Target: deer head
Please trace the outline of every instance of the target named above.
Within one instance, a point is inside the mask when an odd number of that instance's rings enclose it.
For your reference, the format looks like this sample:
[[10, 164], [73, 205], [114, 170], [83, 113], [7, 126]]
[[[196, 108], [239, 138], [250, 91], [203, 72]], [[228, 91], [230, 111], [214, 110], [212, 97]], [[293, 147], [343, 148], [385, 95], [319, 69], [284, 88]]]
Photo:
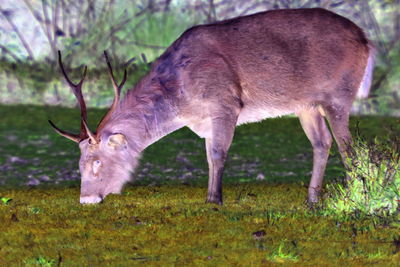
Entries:
[[98, 125], [96, 132], [92, 132], [87, 125], [87, 116], [86, 105], [82, 93], [82, 85], [85, 79], [87, 71], [87, 67], [84, 68], [83, 77], [79, 83], [75, 84], [70, 80], [63, 66], [61, 54], [58, 50], [59, 64], [64, 77], [71, 88], [79, 104], [81, 113], [81, 126], [79, 134], [70, 133], [60, 129], [54, 123], [49, 120], [49, 122], [56, 132], [65, 137], [79, 144], [81, 155], [79, 163], [81, 178], [81, 186], [80, 203], [97, 203], [102, 201], [107, 194], [114, 193], [120, 193], [124, 184], [130, 179], [130, 175], [137, 163], [136, 158], [128, 148], [129, 145], [126, 136], [121, 132], [115, 132], [104, 129], [119, 104], [121, 90], [126, 80], [127, 72], [125, 71], [122, 82], [119, 85], [115, 80], [111, 65], [106, 52], [104, 53], [114, 90], [114, 99], [112, 104], [108, 111]]

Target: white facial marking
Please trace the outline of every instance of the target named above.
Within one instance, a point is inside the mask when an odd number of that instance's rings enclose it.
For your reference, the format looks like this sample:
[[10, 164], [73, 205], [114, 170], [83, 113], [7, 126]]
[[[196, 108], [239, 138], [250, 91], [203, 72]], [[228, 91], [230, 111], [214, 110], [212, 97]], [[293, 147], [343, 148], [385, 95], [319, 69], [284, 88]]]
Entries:
[[93, 164], [92, 169], [93, 167], [93, 172], [96, 176], [98, 173], [99, 169], [101, 165], [101, 161], [99, 160], [95, 160], [94, 162], [93, 160]]

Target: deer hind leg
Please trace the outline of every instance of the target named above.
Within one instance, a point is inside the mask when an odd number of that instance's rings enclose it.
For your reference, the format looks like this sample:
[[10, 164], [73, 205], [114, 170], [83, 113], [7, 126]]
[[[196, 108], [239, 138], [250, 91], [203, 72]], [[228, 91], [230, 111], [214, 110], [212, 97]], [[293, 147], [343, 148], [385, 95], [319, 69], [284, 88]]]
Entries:
[[313, 166], [312, 175], [308, 190], [308, 203], [314, 203], [318, 201], [322, 185], [325, 170], [329, 153], [330, 148], [332, 143], [332, 138], [324, 119], [319, 110], [315, 108], [307, 109], [298, 112], [297, 114], [300, 120], [302, 127], [311, 143], [313, 148]]
[[351, 107], [347, 108], [343, 105], [336, 105], [332, 104], [332, 105], [324, 107], [324, 110], [332, 132], [338, 147], [344, 166], [348, 169], [347, 158], [353, 156], [352, 149], [351, 144], [352, 146], [352, 139], [351, 134], [349, 130], [349, 116], [350, 108]]
[[[220, 117], [212, 119], [212, 128], [211, 137], [206, 138], [206, 145], [207, 159], [209, 167], [209, 172], [208, 193], [206, 202], [211, 203], [222, 204], [222, 179], [224, 168], [224, 163], [226, 159], [228, 151], [232, 141], [237, 120], [237, 116], [232, 115], [228, 115], [229, 113], [225, 111], [226, 117]], [[230, 113], [234, 114], [234, 112]]]

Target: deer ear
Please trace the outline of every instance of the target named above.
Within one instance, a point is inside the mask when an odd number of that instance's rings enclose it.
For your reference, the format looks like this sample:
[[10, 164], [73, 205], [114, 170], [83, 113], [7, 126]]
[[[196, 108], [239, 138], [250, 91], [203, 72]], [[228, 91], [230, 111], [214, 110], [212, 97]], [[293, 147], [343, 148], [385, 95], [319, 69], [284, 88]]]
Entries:
[[125, 149], [127, 146], [127, 141], [125, 135], [118, 133], [117, 133], [109, 136], [107, 143], [107, 146], [116, 150]]

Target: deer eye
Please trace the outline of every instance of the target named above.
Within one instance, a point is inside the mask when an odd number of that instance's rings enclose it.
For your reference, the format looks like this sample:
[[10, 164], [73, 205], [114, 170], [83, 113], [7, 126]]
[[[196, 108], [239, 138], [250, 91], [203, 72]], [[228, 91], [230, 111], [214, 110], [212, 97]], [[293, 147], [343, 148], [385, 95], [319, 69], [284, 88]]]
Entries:
[[96, 160], [94, 161], [93, 162], [93, 170], [94, 174], [97, 174], [99, 169], [101, 165], [101, 161], [100, 160]]

